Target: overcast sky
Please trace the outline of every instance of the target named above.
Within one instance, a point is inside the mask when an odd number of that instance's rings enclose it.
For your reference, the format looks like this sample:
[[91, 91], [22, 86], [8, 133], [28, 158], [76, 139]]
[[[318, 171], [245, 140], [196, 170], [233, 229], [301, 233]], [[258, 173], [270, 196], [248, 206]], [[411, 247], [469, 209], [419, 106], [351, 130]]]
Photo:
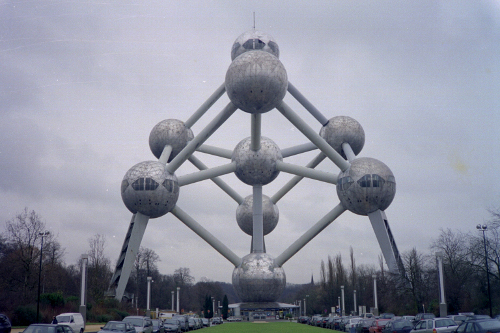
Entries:
[[[11, 220], [26, 207], [36, 211], [66, 250], [65, 261], [73, 265], [89, 249], [88, 240], [96, 234], [106, 235], [106, 255], [115, 263], [132, 215], [121, 201], [120, 184], [127, 170], [139, 162], [155, 159], [148, 144], [150, 130], [162, 120], [172, 118], [185, 121], [223, 82], [230, 63], [231, 46], [239, 35], [252, 28], [254, 11], [256, 28], [272, 35], [280, 46], [280, 57], [290, 81], [328, 118], [344, 114], [355, 119], [363, 126], [367, 140], [359, 156], [377, 158], [393, 171], [397, 184], [396, 196], [386, 213], [400, 252], [414, 248], [426, 253], [442, 227], [476, 234], [475, 225], [489, 221], [488, 209], [500, 207], [500, 134], [500, 1], [175, 1], [115, 0], [93, 1], [4, 1], [0, 2], [0, 222]], [[142, 244], [160, 255], [159, 272], [170, 275], [179, 267], [190, 267], [193, 277], [230, 282], [233, 266], [170, 213], [149, 222]], [[312, 273], [318, 280], [321, 261], [340, 252], [347, 263], [350, 245], [358, 264], [377, 264], [380, 249], [368, 218], [345, 212], [283, 266], [289, 283], [308, 283]], [[277, 227], [265, 240], [268, 254], [276, 257], [339, 202], [334, 185], [306, 179], [278, 202], [281, 217]], [[249, 253], [251, 238], [240, 230], [235, 219], [237, 204], [209, 180], [181, 187], [178, 205], [241, 257]], [[309, 141], [275, 109], [262, 116], [262, 133], [283, 149]], [[250, 136], [250, 115], [239, 110], [205, 143], [232, 150], [240, 140]], [[197, 135], [229, 101], [225, 94], [192, 128]], [[288, 93], [284, 100], [318, 133], [321, 126]], [[245, 198], [253, 192], [232, 174], [221, 177]], [[262, 191], [270, 197], [293, 176], [283, 173]], [[196, 156], [211, 168], [228, 162], [223, 159], [196, 152]], [[284, 160], [305, 166], [318, 151]], [[317, 169], [338, 174], [339, 169], [327, 159]], [[179, 176], [197, 171], [188, 161], [175, 173]]]

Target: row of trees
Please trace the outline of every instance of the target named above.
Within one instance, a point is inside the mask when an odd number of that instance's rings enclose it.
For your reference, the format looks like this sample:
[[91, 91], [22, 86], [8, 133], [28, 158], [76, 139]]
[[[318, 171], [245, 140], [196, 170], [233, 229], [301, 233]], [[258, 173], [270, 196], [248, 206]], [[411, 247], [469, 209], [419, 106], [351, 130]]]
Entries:
[[[377, 265], [356, 265], [352, 247], [348, 264], [344, 263], [341, 254], [327, 258], [326, 262], [322, 261], [320, 268], [320, 283], [304, 286], [291, 301], [307, 299], [307, 314], [330, 312], [331, 307], [338, 306], [338, 299], [341, 295], [341, 286], [344, 286], [346, 313], [357, 312], [354, 308], [354, 290], [356, 290], [356, 305], [366, 305], [368, 309], [374, 307], [373, 276], [377, 278], [378, 311], [399, 314], [413, 314], [424, 311], [439, 314], [439, 285], [436, 253], [440, 251], [443, 255], [445, 295], [449, 313], [471, 311], [477, 313], [489, 314], [489, 301], [486, 263], [487, 261], [490, 284], [492, 311], [494, 315], [500, 313], [500, 211], [491, 211], [492, 218], [488, 225], [485, 242], [482, 233], [468, 234], [449, 229], [441, 230], [437, 238], [432, 243], [429, 254], [419, 251], [415, 248], [402, 254], [402, 258], [407, 276], [393, 275], [386, 270], [381, 255]], [[485, 253], [486, 246], [487, 258]]]
[[[437, 313], [439, 308], [439, 288], [435, 252], [444, 252], [445, 293], [449, 312], [468, 311], [487, 313], [489, 306], [485, 260], [488, 262], [492, 301], [494, 313], [500, 313], [500, 212], [493, 211], [484, 244], [482, 234], [472, 235], [450, 230], [442, 230], [427, 254], [414, 249], [402, 254], [407, 276], [391, 275], [385, 267], [381, 256], [377, 265], [356, 265], [352, 247], [347, 265], [340, 254], [332, 256], [321, 262], [319, 282], [302, 285], [289, 285], [279, 301], [293, 303], [298, 299], [307, 299], [308, 314], [330, 312], [332, 307], [336, 306], [343, 286], [347, 313], [354, 311], [354, 289], [357, 304], [374, 307], [373, 274], [377, 276], [378, 303], [379, 311], [410, 314], [424, 311]], [[41, 312], [43, 321], [49, 321], [52, 316], [61, 312], [78, 310], [80, 289], [81, 263], [67, 265], [64, 261], [64, 252], [55, 235], [44, 236], [43, 253], [40, 252], [41, 234], [47, 228], [37, 212], [26, 209], [5, 224], [5, 231], [0, 237], [0, 311], [8, 314], [16, 324], [27, 324], [36, 320], [35, 312], [41, 259]], [[182, 311], [207, 312], [208, 308], [207, 297], [214, 298], [224, 304], [225, 298], [231, 303], [239, 301], [230, 284], [203, 280], [196, 283], [188, 268], [182, 267], [175, 270], [173, 274], [161, 274], [158, 269], [160, 258], [153, 250], [141, 247], [136, 259], [126, 290], [134, 294], [134, 303], [121, 304], [104, 296], [114, 268], [104, 253], [107, 239], [102, 235], [97, 234], [88, 240], [89, 250], [87, 301], [87, 312], [90, 320], [97, 321], [118, 320], [128, 314], [135, 314], [146, 307], [147, 276], [153, 277], [151, 308], [169, 309], [177, 307], [172, 302], [171, 292], [180, 287], [180, 303]], [[486, 259], [484, 248], [485, 244], [489, 254]]]
[[[57, 239], [56, 235], [50, 234], [43, 237], [43, 252], [41, 252], [42, 233], [47, 229], [41, 217], [35, 211], [26, 209], [5, 224], [5, 232], [0, 234], [0, 312], [5, 313], [11, 318], [14, 324], [28, 324], [36, 321], [36, 309], [38, 297], [38, 283], [40, 277], [40, 310], [42, 322], [49, 322], [53, 315], [63, 312], [77, 312], [80, 304], [81, 269], [81, 258], [78, 263], [67, 265], [64, 261], [64, 251]], [[114, 269], [109, 258], [105, 256], [106, 239], [104, 235], [97, 234], [89, 239], [87, 287], [87, 312], [90, 320], [103, 322], [114, 319], [119, 320], [125, 315], [143, 313], [146, 305], [147, 276], [153, 277], [151, 307], [166, 309], [176, 308], [172, 304], [171, 291], [176, 291], [180, 286], [180, 303], [182, 311], [193, 311], [201, 313], [205, 305], [205, 297], [209, 295], [222, 303], [225, 293], [234, 301], [234, 294], [231, 285], [205, 280], [195, 283], [195, 279], [190, 274], [189, 268], [182, 267], [177, 269], [170, 275], [161, 274], [158, 269], [159, 257], [153, 250], [141, 247], [135, 261], [133, 271], [127, 285], [127, 291], [134, 294], [134, 303], [121, 304], [105, 296]]]

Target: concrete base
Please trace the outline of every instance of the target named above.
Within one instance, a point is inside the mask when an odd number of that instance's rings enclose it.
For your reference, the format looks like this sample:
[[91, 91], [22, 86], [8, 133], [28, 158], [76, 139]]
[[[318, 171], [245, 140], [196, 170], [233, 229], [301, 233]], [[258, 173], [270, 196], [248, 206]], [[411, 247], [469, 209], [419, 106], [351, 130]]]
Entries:
[[440, 317], [447, 317], [447, 304], [445, 303], [440, 303]]
[[86, 306], [84, 305], [80, 305], [79, 310], [79, 312], [82, 316], [85, 323], [87, 322], [86, 317]]

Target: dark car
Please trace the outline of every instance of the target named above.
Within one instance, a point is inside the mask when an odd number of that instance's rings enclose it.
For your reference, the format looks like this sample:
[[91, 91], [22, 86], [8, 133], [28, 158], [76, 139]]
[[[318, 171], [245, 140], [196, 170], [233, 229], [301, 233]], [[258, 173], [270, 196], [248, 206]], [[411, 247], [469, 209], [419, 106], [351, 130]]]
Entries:
[[120, 321], [109, 321], [109, 322], [105, 324], [106, 325], [100, 328], [102, 329], [98, 332], [101, 333], [121, 332], [123, 333], [136, 333], [136, 331], [134, 327], [131, 323]]
[[485, 332], [494, 333], [500, 333], [500, 321], [496, 319], [490, 319], [482, 319], [465, 321], [457, 328], [455, 332], [458, 333], [472, 332], [479, 333], [487, 333]]
[[309, 317], [307, 316], [299, 316], [297, 322], [303, 324], [308, 324], [309, 322]]
[[431, 319], [435, 318], [435, 315], [431, 313], [418, 313], [415, 317], [412, 323], [414, 327], [420, 320], [425, 319]]
[[471, 320], [486, 319], [490, 319], [492, 318], [488, 315], [467, 315], [465, 320], [466, 322]]
[[368, 319], [364, 319], [359, 322], [358, 323], [356, 326], [356, 333], [369, 333], [369, 329], [373, 324], [375, 320], [376, 319], [369, 318]]
[[397, 320], [393, 320], [388, 322], [382, 331], [382, 333], [409, 333], [412, 329], [413, 326], [411, 322], [407, 320], [401, 319]]
[[162, 321], [158, 319], [152, 319], [153, 331], [153, 333], [164, 333], [164, 327], [163, 329]]
[[11, 323], [7, 316], [3, 314], [0, 314], [0, 333], [10, 333], [11, 331]]
[[70, 326], [63, 324], [31, 324], [22, 332], [25, 333], [74, 333]]
[[181, 323], [178, 319], [172, 318], [170, 319], [168, 319], [164, 320], [163, 324], [164, 332], [165, 332], [172, 333], [170, 332], [177, 333], [181, 333]]

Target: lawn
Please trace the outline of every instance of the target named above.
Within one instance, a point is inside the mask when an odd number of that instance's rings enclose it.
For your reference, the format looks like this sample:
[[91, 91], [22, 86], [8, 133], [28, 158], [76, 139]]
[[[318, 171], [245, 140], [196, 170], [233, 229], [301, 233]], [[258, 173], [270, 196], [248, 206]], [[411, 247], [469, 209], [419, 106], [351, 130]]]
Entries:
[[206, 328], [202, 331], [207, 331], [211, 333], [221, 333], [228, 332], [235, 333], [233, 332], [242, 333], [256, 333], [267, 332], [278, 333], [321, 332], [325, 332], [325, 329], [304, 324], [300, 324], [292, 322], [239, 322], [237, 323], [226, 323], [208, 328]]

